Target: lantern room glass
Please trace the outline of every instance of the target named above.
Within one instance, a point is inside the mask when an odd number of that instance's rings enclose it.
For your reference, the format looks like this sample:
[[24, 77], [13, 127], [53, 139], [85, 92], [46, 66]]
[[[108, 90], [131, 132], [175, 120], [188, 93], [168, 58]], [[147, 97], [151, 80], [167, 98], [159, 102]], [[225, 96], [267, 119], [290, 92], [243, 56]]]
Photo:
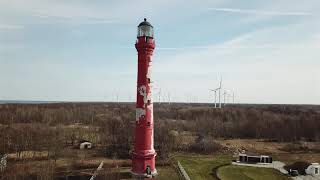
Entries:
[[137, 37], [144, 37], [142, 36], [149, 37], [153, 37], [154, 33], [153, 35], [153, 27], [148, 25], [141, 25], [143, 26], [139, 26], [138, 29]]

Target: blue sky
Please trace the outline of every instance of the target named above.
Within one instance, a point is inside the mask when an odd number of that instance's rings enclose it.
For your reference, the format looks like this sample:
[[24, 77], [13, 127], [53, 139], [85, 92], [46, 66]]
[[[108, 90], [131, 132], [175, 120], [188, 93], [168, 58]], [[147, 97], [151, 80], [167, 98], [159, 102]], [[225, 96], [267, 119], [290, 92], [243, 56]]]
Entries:
[[183, 102], [213, 102], [213, 94], [207, 90], [217, 87], [221, 75], [223, 79], [223, 88], [231, 95], [234, 91], [236, 102], [247, 103], [320, 104], [320, 0], [271, 0], [267, 1], [259, 0], [209, 0], [198, 1], [168, 0], [157, 1], [147, 0], [126, 1], [70, 0], [29, 0], [24, 2], [17, 0], [0, 0], [0, 99], [7, 100], [91, 101], [117, 101], [135, 101], [137, 61], [137, 54], [134, 47], [137, 26], [146, 16], [155, 28], [156, 47], [153, 60], [154, 101], [158, 101], [158, 92], [161, 87], [162, 102], [167, 100]]

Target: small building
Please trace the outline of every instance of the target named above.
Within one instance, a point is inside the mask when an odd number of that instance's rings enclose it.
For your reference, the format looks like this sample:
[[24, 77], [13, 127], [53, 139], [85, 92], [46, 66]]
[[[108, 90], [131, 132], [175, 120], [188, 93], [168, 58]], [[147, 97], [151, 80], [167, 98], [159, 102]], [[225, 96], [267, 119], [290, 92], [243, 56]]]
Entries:
[[305, 171], [307, 175], [318, 176], [320, 176], [320, 167], [319, 163], [312, 163], [310, 166], [309, 165]]
[[92, 147], [92, 143], [90, 141], [82, 140], [79, 142], [79, 148], [82, 149], [91, 149]]
[[237, 160], [241, 163], [272, 163], [272, 157], [264, 155], [256, 155], [256, 156], [244, 154], [240, 153], [242, 154], [239, 154], [239, 159]]

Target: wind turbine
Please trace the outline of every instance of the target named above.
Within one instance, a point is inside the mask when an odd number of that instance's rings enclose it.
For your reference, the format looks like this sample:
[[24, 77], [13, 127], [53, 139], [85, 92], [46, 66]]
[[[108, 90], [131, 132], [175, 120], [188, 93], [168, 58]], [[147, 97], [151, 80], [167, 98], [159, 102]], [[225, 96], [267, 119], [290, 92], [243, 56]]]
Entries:
[[[161, 104], [161, 88], [159, 87], [155, 87], [152, 89], [157, 90], [158, 90], [158, 94], [157, 92], [158, 96], [158, 103]], [[156, 94], [156, 93], [155, 92], [155, 94]]]
[[217, 108], [217, 91], [221, 88], [218, 88], [214, 89], [209, 89], [214, 92], [214, 104], [215, 106], [213, 107]]
[[118, 90], [114, 90], [116, 91], [112, 93], [112, 97], [113, 95], [112, 101], [117, 103], [118, 105], [119, 103], [119, 91]]
[[[229, 102], [230, 105], [231, 103], [234, 104], [234, 92], [231, 94], [232, 93], [228, 94], [227, 95], [227, 101], [226, 99], [227, 103]], [[232, 99], [231, 100], [231, 98], [232, 98]]]
[[161, 104], [161, 88], [159, 88], [158, 97], [158, 103]]
[[215, 94], [214, 93], [215, 99], [215, 108], [217, 108], [217, 96], [216, 98], [217, 94], [217, 90], [219, 94], [219, 98], [218, 96], [219, 100], [219, 108], [221, 108], [221, 95], [222, 81], [222, 76], [220, 79], [219, 87], [215, 89], [208, 89], [214, 92]]
[[234, 91], [232, 96], [233, 100], [233, 104], [235, 104], [235, 96]]
[[222, 76], [220, 79], [219, 92], [219, 108], [221, 108], [221, 95], [222, 81]]
[[169, 105], [171, 102], [171, 95], [169, 91], [167, 94], [168, 102]]
[[116, 100], [119, 105], [119, 93], [117, 92], [116, 96]]
[[[154, 93], [154, 96], [158, 95], [158, 98], [155, 97], [154, 99], [158, 99], [158, 103], [161, 104], [161, 100], [164, 98], [161, 99], [161, 87], [157, 85], [153, 85], [152, 89]], [[157, 90], [157, 94], [156, 92]]]
[[227, 91], [225, 89], [223, 94], [224, 98], [224, 108], [226, 104], [226, 99]]

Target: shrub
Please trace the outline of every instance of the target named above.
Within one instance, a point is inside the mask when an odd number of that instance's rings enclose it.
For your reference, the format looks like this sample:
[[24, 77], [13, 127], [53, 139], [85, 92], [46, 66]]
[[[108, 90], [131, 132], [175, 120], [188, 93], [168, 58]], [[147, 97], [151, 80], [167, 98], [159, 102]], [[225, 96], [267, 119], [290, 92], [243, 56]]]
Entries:
[[285, 151], [289, 152], [302, 151], [308, 151], [309, 149], [307, 145], [307, 144], [300, 142], [296, 142], [294, 143], [290, 143], [286, 145], [283, 148], [279, 149]]
[[199, 136], [199, 138], [195, 140], [196, 141], [189, 146], [189, 151], [197, 153], [202, 153], [207, 154], [218, 151], [222, 149], [222, 145], [220, 144], [216, 141], [214, 141], [214, 139], [210, 137], [205, 137]]

